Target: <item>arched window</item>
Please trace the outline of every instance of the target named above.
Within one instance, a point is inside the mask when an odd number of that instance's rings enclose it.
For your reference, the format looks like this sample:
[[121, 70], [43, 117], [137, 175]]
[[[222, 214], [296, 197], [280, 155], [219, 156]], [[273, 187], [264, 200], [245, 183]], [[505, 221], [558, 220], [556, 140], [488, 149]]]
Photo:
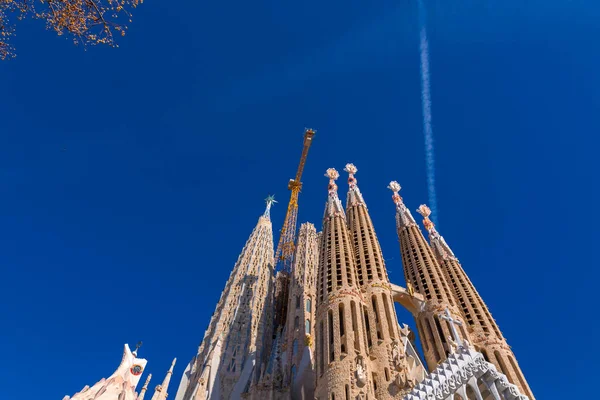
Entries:
[[299, 326], [299, 316], [296, 316], [294, 322], [294, 327], [296, 330]]
[[311, 312], [311, 300], [309, 297], [306, 301], [306, 310], [307, 312]]
[[311, 324], [310, 320], [307, 319], [305, 322], [305, 332], [306, 334], [310, 334], [311, 330]]
[[301, 300], [299, 295], [297, 296], [296, 297], [296, 308], [300, 308]]
[[292, 347], [292, 356], [295, 356], [297, 354], [298, 348], [298, 343], [297, 339], [294, 339]]

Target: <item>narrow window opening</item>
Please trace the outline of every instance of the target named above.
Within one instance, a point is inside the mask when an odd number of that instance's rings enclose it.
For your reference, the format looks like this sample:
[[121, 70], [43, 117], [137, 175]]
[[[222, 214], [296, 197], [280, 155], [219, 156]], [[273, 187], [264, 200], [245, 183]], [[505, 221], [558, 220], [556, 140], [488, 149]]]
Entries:
[[329, 362], [333, 362], [335, 358], [334, 349], [334, 340], [333, 319], [333, 314], [331, 310], [329, 310], [328, 313], [328, 319], [329, 341], [330, 357]]
[[356, 306], [354, 301], [351, 301], [352, 324], [352, 328], [354, 335], [354, 347], [356, 350], [360, 350], [359, 334], [358, 329]]
[[372, 342], [370, 326], [368, 311], [366, 307], [364, 307], [364, 313], [366, 329], [366, 333], [368, 346], [369, 348], [372, 346]]
[[323, 321], [321, 321], [320, 326], [319, 344], [320, 352], [320, 366], [319, 370], [321, 376], [322, 375], [324, 371], [324, 326]]
[[386, 294], [382, 294], [382, 296], [384, 304], [384, 308], [389, 331], [390, 338], [395, 338], [391, 314], [390, 307], [390, 303]]
[[339, 305], [339, 318], [340, 332], [340, 336], [344, 336], [345, 332], [345, 328], [344, 323], [345, 323], [344, 318], [344, 305], [345, 304], [341, 303]]

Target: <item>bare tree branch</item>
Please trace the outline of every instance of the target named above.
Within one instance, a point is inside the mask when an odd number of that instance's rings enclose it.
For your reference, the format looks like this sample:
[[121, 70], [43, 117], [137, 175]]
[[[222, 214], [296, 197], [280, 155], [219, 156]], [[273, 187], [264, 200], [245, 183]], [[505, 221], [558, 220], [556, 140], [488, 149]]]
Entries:
[[127, 23], [131, 22], [131, 11], [143, 2], [142, 0], [0, 0], [0, 60], [14, 57], [15, 53], [10, 41], [15, 33], [14, 22], [28, 17], [46, 21], [46, 28], [54, 31], [60, 36], [64, 35], [71, 38], [75, 44], [86, 46], [91, 45], [104, 44], [114, 47], [118, 47], [115, 41], [115, 33], [124, 36], [127, 28]]

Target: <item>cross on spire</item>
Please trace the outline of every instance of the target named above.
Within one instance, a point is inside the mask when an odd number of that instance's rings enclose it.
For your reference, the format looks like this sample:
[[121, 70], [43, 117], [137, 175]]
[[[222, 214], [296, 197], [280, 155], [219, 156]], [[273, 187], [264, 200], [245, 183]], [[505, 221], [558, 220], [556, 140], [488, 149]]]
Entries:
[[453, 319], [450, 313], [448, 308], [446, 306], [444, 313], [440, 314], [439, 313], [439, 317], [449, 322], [449, 323], [453, 337], [459, 347], [461, 347], [463, 344], [457, 331], [455, 325], [461, 326], [463, 325], [461, 321], [457, 319]]
[[266, 208], [264, 213], [263, 216], [269, 218], [270, 216], [270, 209], [272, 205], [273, 204], [278, 202], [275, 199], [274, 195], [269, 195], [265, 200], [266, 204]]

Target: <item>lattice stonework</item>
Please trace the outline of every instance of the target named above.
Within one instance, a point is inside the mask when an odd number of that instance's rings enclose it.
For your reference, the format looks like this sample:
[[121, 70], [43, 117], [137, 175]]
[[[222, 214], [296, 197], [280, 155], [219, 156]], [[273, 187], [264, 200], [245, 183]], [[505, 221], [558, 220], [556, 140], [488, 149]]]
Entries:
[[253, 367], [264, 359], [263, 353], [271, 340], [265, 334], [272, 317], [273, 263], [274, 251], [272, 225], [269, 216], [272, 198], [267, 198], [267, 207], [247, 241], [237, 261], [222, 293], [197, 355], [192, 361], [176, 395], [176, 400], [235, 398], [239, 398], [247, 383], [251, 381], [257, 372]]

